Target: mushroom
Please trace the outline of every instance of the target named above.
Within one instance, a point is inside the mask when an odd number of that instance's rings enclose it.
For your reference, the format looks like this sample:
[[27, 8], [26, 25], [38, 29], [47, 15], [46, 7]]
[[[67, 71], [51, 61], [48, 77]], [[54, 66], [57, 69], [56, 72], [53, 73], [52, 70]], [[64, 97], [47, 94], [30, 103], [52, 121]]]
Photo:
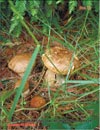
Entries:
[[31, 99], [30, 106], [34, 108], [39, 108], [45, 105], [46, 104], [46, 100], [42, 97], [38, 95], [36, 96], [35, 96]]
[[[61, 80], [60, 84], [63, 83], [64, 83], [64, 77], [61, 75], [66, 75], [69, 71], [69, 69], [71, 73], [74, 69], [79, 67], [79, 61], [77, 57], [75, 56], [73, 57], [73, 54], [72, 52], [67, 49], [64, 48], [59, 46], [53, 46], [55, 47], [51, 47], [51, 48], [46, 50], [44, 54], [42, 56], [42, 60], [44, 64], [49, 70], [49, 71], [47, 70], [45, 78], [51, 85], [52, 83], [50, 83], [51, 81], [49, 82], [49, 79], [50, 81], [51, 78], [53, 83], [55, 81], [55, 77], [57, 78], [58, 76], [58, 79], [56, 81], [59, 85], [59, 80], [61, 79]], [[62, 79], [60, 77], [62, 76], [63, 77]], [[72, 60], [72, 56], [73, 58], [73, 60]], [[72, 65], [71, 62], [71, 60], [72, 61]]]
[[[29, 89], [29, 82], [27, 81], [24, 87], [24, 89], [22, 93], [22, 96], [25, 97], [27, 96], [30, 90]], [[19, 81], [18, 79], [14, 86], [14, 89], [18, 88], [20, 86], [21, 80], [20, 78]]]
[[58, 86], [64, 83], [65, 81], [65, 80], [64, 76], [60, 75], [57, 74], [48, 69], [45, 74], [44, 78], [46, 82], [46, 84], [47, 82], [49, 86]]
[[[11, 70], [15, 72], [20, 76], [22, 77], [23, 76], [26, 69], [29, 63], [31, 56], [31, 54], [29, 53], [23, 53], [25, 54], [20, 54], [13, 57], [10, 61], [8, 65], [8, 66]], [[34, 63], [33, 67], [35, 65]]]

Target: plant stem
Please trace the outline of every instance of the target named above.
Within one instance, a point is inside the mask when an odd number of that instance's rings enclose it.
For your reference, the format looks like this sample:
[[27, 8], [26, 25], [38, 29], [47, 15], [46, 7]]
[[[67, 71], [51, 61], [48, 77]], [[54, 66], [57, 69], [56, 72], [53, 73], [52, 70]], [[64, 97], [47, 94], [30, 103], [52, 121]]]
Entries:
[[77, 100], [77, 101], [82, 98], [89, 95], [90, 94], [94, 93], [98, 91], [98, 94], [100, 89], [100, 88], [97, 88], [92, 91], [88, 92], [84, 94], [75, 100]]

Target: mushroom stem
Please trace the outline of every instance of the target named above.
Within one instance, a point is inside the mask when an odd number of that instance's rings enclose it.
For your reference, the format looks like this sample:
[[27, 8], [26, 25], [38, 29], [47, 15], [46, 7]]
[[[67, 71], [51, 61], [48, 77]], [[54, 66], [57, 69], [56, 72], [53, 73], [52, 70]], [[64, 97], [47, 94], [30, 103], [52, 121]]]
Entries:
[[44, 79], [47, 83], [47, 85], [51, 86], [51, 87], [55, 86], [59, 86], [63, 84], [65, 81], [65, 77], [61, 75], [55, 73], [48, 69], [45, 74]]

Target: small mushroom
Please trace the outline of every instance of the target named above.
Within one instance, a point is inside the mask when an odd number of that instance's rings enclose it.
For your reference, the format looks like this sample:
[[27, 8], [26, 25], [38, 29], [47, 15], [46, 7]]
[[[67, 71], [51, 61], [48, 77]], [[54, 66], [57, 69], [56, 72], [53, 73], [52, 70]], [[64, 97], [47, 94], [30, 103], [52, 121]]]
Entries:
[[31, 99], [30, 106], [33, 108], [39, 108], [45, 105], [46, 104], [46, 100], [42, 97], [38, 95], [36, 96], [35, 96]]
[[[22, 94], [23, 97], [26, 97], [30, 91], [29, 88], [29, 82], [27, 81], [26, 83], [23, 91]], [[19, 81], [18, 79], [14, 86], [14, 89], [18, 88], [20, 86], [21, 80], [20, 78]]]
[[[25, 53], [23, 54], [17, 55], [13, 57], [10, 61], [8, 65], [9, 68], [20, 76], [22, 77], [23, 76], [26, 69], [29, 63], [31, 56], [31, 54], [29, 53]], [[33, 66], [34, 66], [34, 65], [33, 64]]]
[[[73, 54], [72, 52], [67, 49], [64, 48], [59, 46], [53, 46], [55, 47], [51, 47], [51, 48], [46, 50], [44, 54], [42, 56], [42, 60], [44, 64], [48, 69], [46, 73], [45, 79], [49, 81], [50, 80], [52, 80], [53, 83], [55, 81], [55, 76], [56, 78], [56, 83], [57, 81], [59, 85], [59, 80], [61, 80], [60, 83], [64, 83], [64, 78], [61, 79], [61, 75], [66, 75], [70, 69], [71, 73], [74, 69], [79, 67], [79, 61], [77, 57], [75, 56], [73, 57]], [[71, 66], [71, 61], [72, 61], [72, 65]], [[72, 60], [72, 56], [73, 58], [73, 60]], [[51, 84], [52, 84], [52, 83], [48, 82]]]

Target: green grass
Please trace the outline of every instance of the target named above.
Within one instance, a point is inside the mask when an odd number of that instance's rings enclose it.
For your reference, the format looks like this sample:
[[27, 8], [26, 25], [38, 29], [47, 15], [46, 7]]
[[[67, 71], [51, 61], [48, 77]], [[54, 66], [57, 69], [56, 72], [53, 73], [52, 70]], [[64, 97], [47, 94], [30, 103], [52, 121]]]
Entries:
[[[98, 96], [99, 88], [94, 86], [96, 85], [95, 84], [99, 85], [99, 81], [98, 77], [95, 77], [95, 75], [98, 76], [98, 72], [99, 58], [98, 60], [99, 54], [99, 49], [98, 45], [99, 41], [98, 36], [98, 16], [95, 16], [90, 10], [90, 12], [82, 14], [81, 15], [79, 18], [80, 13], [78, 12], [76, 17], [72, 18], [70, 22], [64, 28], [63, 26], [63, 30], [67, 30], [65, 34], [60, 34], [58, 35], [58, 32], [56, 32], [51, 28], [52, 31], [57, 34], [57, 35], [63, 37], [64, 40], [65, 41], [60, 43], [64, 45], [64, 46], [74, 50], [77, 55], [80, 59], [81, 61], [81, 65], [79, 69], [77, 71], [73, 72], [72, 77], [75, 73], [79, 76], [84, 80], [71, 80], [68, 74], [67, 80], [68, 78], [68, 80], [65, 82], [73, 84], [73, 85], [69, 87], [74, 87], [87, 88], [87, 91], [80, 95], [76, 95], [79, 97], [75, 100], [69, 101], [63, 101], [63, 98], [69, 97], [73, 96], [70, 94], [66, 95], [66, 92], [61, 95], [59, 93], [59, 89], [54, 93], [52, 95], [52, 91], [51, 93], [50, 88], [48, 88], [48, 94], [50, 101], [50, 105], [46, 111], [43, 113], [45, 113], [51, 117], [63, 117], [57, 111], [58, 106], [60, 105], [73, 103], [74, 104], [76, 108], [73, 109], [73, 111], [81, 112], [86, 115], [86, 119], [90, 117], [92, 118], [91, 114], [88, 114], [88, 111], [84, 108], [86, 104], [91, 104], [93, 99], [91, 99], [85, 103], [83, 101], [81, 104], [81, 99], [83, 99], [92, 94], [97, 96], [98, 99]], [[57, 99], [60, 99], [58, 98], [62, 96], [62, 101], [57, 102]], [[64, 113], [72, 113], [72, 111], [67, 111]], [[74, 37], [73, 38], [72, 41], [70, 40], [70, 36]], [[75, 41], [76, 45], [72, 45]], [[85, 73], [83, 72], [82, 74], [82, 70], [84, 69]], [[71, 32], [74, 30], [76, 30], [76, 32]], [[93, 116], [95, 112], [96, 111], [93, 111]], [[79, 120], [75, 122], [80, 122]], [[58, 38], [57, 41], [60, 41]], [[80, 123], [80, 127], [81, 129], [81, 125]], [[86, 124], [83, 125], [85, 127]], [[50, 26], [48, 25], [47, 25], [48, 27]], [[60, 90], [64, 88], [60, 88], [61, 89]], [[87, 124], [90, 127], [88, 123]], [[94, 127], [93, 125], [92, 127]], [[51, 37], [52, 39], [52, 36]], [[56, 41], [56, 38], [55, 39]]]
[[[98, 34], [98, 16], [95, 16], [91, 10], [90, 12], [86, 12], [82, 13], [78, 12], [75, 13], [75, 16], [72, 17], [68, 24], [63, 27], [62, 28], [61, 32], [56, 31], [57, 29], [52, 28], [51, 25], [53, 23], [44, 23], [46, 22], [40, 19], [38, 19], [46, 25], [49, 29], [48, 33], [45, 33], [41, 30], [36, 30], [42, 35], [49, 36], [49, 38], [56, 40], [62, 44], [64, 46], [74, 51], [74, 52], [79, 58], [81, 62], [81, 66], [70, 75], [66, 75], [66, 84], [61, 86], [60, 88], [55, 91], [57, 92], [53, 92], [50, 90], [50, 86], [45, 86], [44, 83], [39, 87], [45, 88], [46, 87], [48, 91], [47, 92], [48, 98], [49, 100], [45, 110], [43, 110], [40, 114], [39, 120], [40, 119], [44, 118], [42, 117], [49, 118], [51, 119], [50, 129], [52, 124], [55, 127], [52, 121], [56, 118], [60, 119], [64, 118], [65, 113], [67, 116], [67, 120], [68, 126], [64, 127], [64, 124], [60, 127], [67, 128], [70, 126], [76, 128], [75, 130], [76, 130], [83, 127], [84, 128], [95, 128], [99, 122], [95, 122], [95, 124], [91, 125], [93, 122], [94, 118], [98, 120], [98, 109], [98, 102], [94, 100], [96, 96], [97, 98], [96, 100], [98, 100], [98, 94], [99, 90], [98, 83], [99, 85], [98, 72], [99, 59], [98, 61], [99, 54], [98, 41], [99, 43]], [[37, 46], [36, 50], [35, 51], [32, 56], [31, 60], [23, 78], [23, 79], [15, 97], [14, 102], [10, 111], [9, 116], [10, 121], [15, 111], [16, 106], [22, 91], [22, 90], [29, 75], [32, 67], [32, 65], [38, 55], [40, 46]], [[82, 90], [85, 89], [84, 93], [80, 94], [76, 94], [72, 93], [66, 91], [66, 88], [72, 88], [74, 87], [78, 88]], [[73, 109], [71, 110], [66, 110], [60, 113], [56, 110], [61, 106], [65, 106], [69, 104], [73, 104]], [[8, 115], [8, 110], [6, 110], [6, 107], [3, 103], [1, 109], [4, 111], [2, 111], [5, 116]], [[58, 35], [59, 37], [63, 39], [63, 41], [60, 40], [51, 35], [51, 31], [54, 34]], [[74, 96], [76, 96], [76, 99], [68, 100], [69, 99]], [[32, 110], [29, 108], [24, 108], [21, 110]], [[92, 114], [87, 111], [91, 110], [91, 108], [93, 112]], [[80, 122], [79, 116], [83, 116]], [[45, 120], [44, 125], [48, 124]], [[48, 42], [47, 46], [49, 47], [50, 43]], [[94, 96], [89, 98], [90, 95], [94, 95]], [[33, 29], [35, 28], [30, 25], [32, 27], [31, 29], [35, 30]], [[74, 78], [74, 75], [76, 75], [76, 78]], [[77, 112], [77, 116], [75, 115]], [[67, 85], [72, 84], [69, 86]], [[62, 93], [59, 92], [62, 91]], [[43, 49], [42, 52], [44, 51]]]
[[9, 120], [11, 120], [14, 112], [17, 104], [22, 92], [26, 82], [32, 69], [32, 67], [35, 62], [35, 61], [40, 49], [40, 47], [38, 44], [37, 47], [36, 47], [30, 60], [30, 62], [27, 68], [23, 77], [20, 85], [18, 89], [13, 103], [12, 107], [8, 116], [9, 118]]

